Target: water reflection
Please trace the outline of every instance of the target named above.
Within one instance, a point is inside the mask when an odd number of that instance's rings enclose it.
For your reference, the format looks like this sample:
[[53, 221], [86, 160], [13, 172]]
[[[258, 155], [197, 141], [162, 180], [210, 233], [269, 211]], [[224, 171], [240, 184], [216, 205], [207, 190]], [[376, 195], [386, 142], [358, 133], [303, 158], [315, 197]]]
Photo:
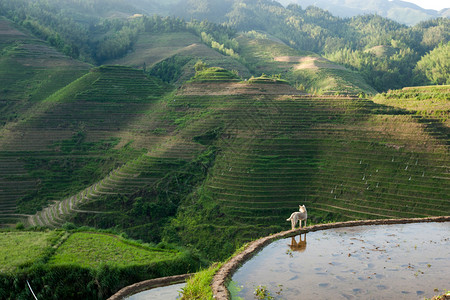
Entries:
[[296, 240], [296, 237], [291, 237], [291, 242], [288, 246], [290, 247], [290, 250], [298, 252], [304, 252], [306, 249], [307, 244], [306, 239], [306, 232], [302, 240], [302, 235], [298, 235], [299, 239], [298, 243]]

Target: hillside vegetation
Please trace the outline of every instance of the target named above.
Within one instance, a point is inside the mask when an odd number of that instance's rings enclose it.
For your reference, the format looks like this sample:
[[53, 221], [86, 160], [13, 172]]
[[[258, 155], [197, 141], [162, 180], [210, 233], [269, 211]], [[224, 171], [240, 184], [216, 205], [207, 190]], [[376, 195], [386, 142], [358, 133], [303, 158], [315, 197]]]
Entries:
[[251, 32], [236, 38], [240, 45], [240, 53], [243, 60], [252, 72], [259, 75], [264, 74], [277, 75], [289, 81], [294, 86], [300, 90], [316, 94], [349, 94], [356, 95], [361, 93], [374, 94], [377, 92], [363, 80], [359, 74], [346, 68], [341, 65], [336, 64], [313, 53], [297, 51], [278, 40], [271, 39], [270, 36], [258, 34]]
[[137, 242], [115, 235], [90, 231], [71, 231], [58, 230], [54, 231], [0, 231], [0, 259], [2, 263], [0, 269], [0, 296], [4, 299], [19, 299], [31, 296], [27, 285], [29, 282], [38, 298], [83, 299], [106, 298], [114, 293], [124, 286], [147, 279], [191, 272], [200, 266], [200, 260], [184, 250], [176, 249], [168, 245], [153, 246]]
[[[421, 78], [417, 78], [413, 71], [421, 57], [438, 46], [440, 42], [447, 43], [449, 39], [449, 18], [438, 18], [422, 22], [412, 27], [408, 27], [386, 18], [376, 15], [365, 14], [349, 18], [341, 18], [334, 16], [329, 12], [313, 6], [303, 7], [296, 4], [291, 4], [285, 7], [275, 1], [256, 1], [236, 0], [227, 2], [228, 6], [214, 1], [196, 1], [189, 4], [197, 9], [187, 10], [182, 15], [186, 18], [194, 17], [201, 19], [215, 20], [214, 16], [218, 10], [223, 10], [223, 17], [219, 21], [240, 31], [250, 31], [254, 30], [269, 33], [294, 49], [301, 51], [311, 51], [324, 56], [330, 60], [348, 66], [361, 73], [365, 81], [378, 91], [384, 91], [401, 88], [406, 86], [428, 84]], [[365, 51], [377, 46], [388, 46], [393, 48], [392, 55], [379, 57]], [[239, 47], [232, 47], [239, 54]]]
[[241, 76], [247, 78], [251, 76], [251, 74], [246, 66], [229, 56], [224, 55], [202, 43], [201, 38], [194, 34], [188, 31], [181, 31], [172, 33], [162, 33], [150, 34], [146, 33], [139, 35], [133, 50], [122, 58], [108, 61], [107, 64], [117, 64], [130, 66], [143, 69], [150, 74], [159, 77], [164, 81], [178, 86], [195, 75], [194, 67], [196, 62], [200, 60], [207, 65], [221, 67], [230, 70], [234, 70]]
[[448, 71], [450, 68], [450, 41], [446, 44], [441, 44], [432, 51], [426, 55], [422, 57], [420, 61], [419, 61], [415, 70], [419, 75], [417, 76], [422, 76], [426, 77], [429, 82], [433, 84], [450, 84], [450, 78], [448, 75]]
[[[172, 1], [165, 6], [175, 14], [191, 21], [186, 22], [178, 18], [142, 15], [146, 10], [164, 11], [161, 4], [154, 0], [148, 0], [144, 2], [117, 0], [113, 2], [102, 0], [89, 0], [81, 5], [76, 0], [53, 0], [48, 2], [38, 1], [32, 5], [27, 1], [5, 0], [0, 5], [0, 12], [69, 56], [93, 63], [100, 64], [115, 59], [119, 59], [134, 51], [139, 50], [136, 46], [144, 33], [168, 33], [188, 31], [198, 37], [211, 48], [236, 59], [240, 58], [240, 46], [236, 39], [239, 31], [262, 31], [272, 35], [298, 51], [312, 51], [333, 61], [350, 67], [362, 74], [365, 81], [378, 91], [401, 88], [406, 86], [428, 84], [420, 69], [418, 74], [412, 72], [421, 58], [440, 44], [449, 42], [449, 18], [438, 18], [422, 22], [412, 27], [408, 27], [377, 15], [365, 15], [341, 19], [322, 9], [311, 6], [304, 9], [298, 5], [292, 4], [285, 7], [274, 1], [262, 1], [232, 0], [226, 2], [209, 0], [195, 1]], [[379, 46], [392, 47], [392, 54], [380, 57], [366, 50]], [[222, 25], [216, 24], [204, 20], [214, 20]]]

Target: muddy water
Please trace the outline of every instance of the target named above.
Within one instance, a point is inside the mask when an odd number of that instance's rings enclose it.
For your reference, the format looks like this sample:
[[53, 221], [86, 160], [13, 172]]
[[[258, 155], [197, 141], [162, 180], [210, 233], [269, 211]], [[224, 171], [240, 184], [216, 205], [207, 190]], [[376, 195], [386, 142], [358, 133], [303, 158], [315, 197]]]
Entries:
[[267, 246], [254, 257], [243, 265], [233, 276], [229, 288], [233, 299], [255, 299], [254, 292], [259, 285], [275, 299], [419, 299], [430, 298], [450, 288], [450, 222], [445, 223], [425, 223], [390, 225], [364, 226], [333, 229], [308, 233], [299, 237], [278, 240]]
[[180, 299], [180, 293], [182, 289], [187, 283], [181, 283], [179, 284], [175, 284], [163, 287], [154, 288], [149, 290], [138, 293], [126, 298], [126, 300], [171, 300]]

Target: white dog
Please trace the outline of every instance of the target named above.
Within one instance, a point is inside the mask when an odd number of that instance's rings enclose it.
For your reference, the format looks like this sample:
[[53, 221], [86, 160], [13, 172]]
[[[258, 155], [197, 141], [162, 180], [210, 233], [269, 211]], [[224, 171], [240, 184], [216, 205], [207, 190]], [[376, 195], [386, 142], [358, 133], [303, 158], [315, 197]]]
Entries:
[[298, 220], [300, 224], [300, 228], [302, 228], [302, 220], [306, 221], [305, 222], [305, 226], [306, 226], [307, 216], [307, 211], [305, 206], [303, 205], [299, 205], [299, 212], [293, 212], [291, 215], [286, 221], [291, 221], [291, 227], [293, 231], [294, 230], [297, 222]]

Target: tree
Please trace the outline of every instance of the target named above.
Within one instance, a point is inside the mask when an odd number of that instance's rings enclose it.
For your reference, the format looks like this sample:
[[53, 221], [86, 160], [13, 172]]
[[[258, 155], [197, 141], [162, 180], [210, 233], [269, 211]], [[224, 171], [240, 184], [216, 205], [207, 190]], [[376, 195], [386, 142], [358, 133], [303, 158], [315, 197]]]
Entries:
[[202, 60], [198, 60], [194, 66], [194, 68], [196, 72], [201, 71], [207, 68], [207, 66]]
[[446, 44], [442, 43], [437, 47], [433, 50], [424, 56], [422, 58], [417, 64], [415, 70], [416, 76], [425, 76], [431, 83], [436, 84], [450, 84], [450, 41]]

